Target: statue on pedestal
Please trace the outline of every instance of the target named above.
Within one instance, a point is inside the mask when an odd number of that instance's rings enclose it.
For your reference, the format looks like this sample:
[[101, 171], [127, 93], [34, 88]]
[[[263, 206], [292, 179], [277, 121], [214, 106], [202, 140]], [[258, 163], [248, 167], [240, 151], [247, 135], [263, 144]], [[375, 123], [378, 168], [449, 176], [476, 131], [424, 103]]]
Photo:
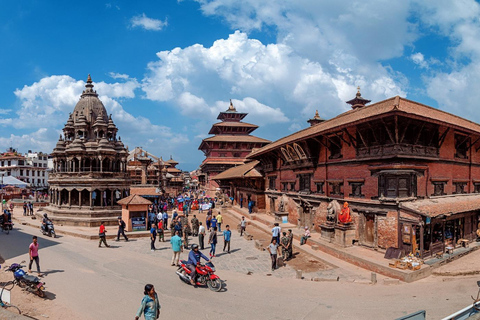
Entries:
[[350, 209], [348, 203], [349, 202], [344, 202], [343, 208], [342, 208], [340, 213], [338, 216], [338, 222], [342, 224], [348, 224], [352, 221], [350, 213]]
[[285, 204], [283, 200], [283, 198], [280, 199], [279, 208], [279, 212], [284, 212], [285, 210]]

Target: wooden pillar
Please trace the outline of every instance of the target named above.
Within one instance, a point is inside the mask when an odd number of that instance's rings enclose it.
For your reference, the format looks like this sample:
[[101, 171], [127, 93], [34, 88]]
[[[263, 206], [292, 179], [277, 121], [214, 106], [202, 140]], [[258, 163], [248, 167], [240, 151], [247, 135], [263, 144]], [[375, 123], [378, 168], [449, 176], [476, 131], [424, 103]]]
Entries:
[[68, 205], [71, 206], [71, 190], [69, 190], [68, 193]]
[[78, 194], [78, 204], [80, 208], [82, 205], [82, 191], [84, 190], [80, 190]]
[[111, 206], [115, 205], [114, 204], [114, 194], [115, 190], [113, 190], [115, 189], [111, 190]]
[[90, 204], [90, 207], [93, 207], [92, 197], [93, 193], [92, 191], [89, 191], [89, 196], [90, 200], [89, 198], [90, 202], [89, 200]]
[[89, 171], [92, 172], [92, 168], [93, 162], [91, 158], [89, 159], [90, 161]]
[[423, 222], [420, 226], [420, 247], [421, 257], [423, 260], [424, 256], [424, 229]]

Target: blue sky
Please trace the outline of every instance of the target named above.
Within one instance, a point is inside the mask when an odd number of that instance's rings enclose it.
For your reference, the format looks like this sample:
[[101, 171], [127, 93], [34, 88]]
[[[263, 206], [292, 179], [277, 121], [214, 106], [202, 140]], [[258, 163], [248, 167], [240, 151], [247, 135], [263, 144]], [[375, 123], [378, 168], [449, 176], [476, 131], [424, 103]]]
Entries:
[[12, 146], [22, 152], [33, 150], [51, 152], [68, 117], [77, 102], [87, 76], [90, 72], [99, 96], [119, 128], [119, 135], [130, 148], [140, 146], [158, 156], [169, 158], [171, 154], [185, 171], [196, 169], [203, 159], [203, 153], [197, 149], [202, 139], [206, 137], [219, 112], [227, 109], [230, 98], [239, 111], [250, 113], [244, 120], [261, 126], [254, 134], [266, 139], [275, 140], [307, 126], [316, 109], [327, 120], [349, 109], [344, 102], [355, 95], [357, 86], [361, 87], [362, 95], [374, 102], [398, 95], [480, 122], [479, 100], [480, 66], [480, 5], [474, 0], [445, 1], [383, 1], [255, 0], [163, 0], [159, 1], [11, 1], [3, 3], [0, 13], [0, 146], [2, 150]]

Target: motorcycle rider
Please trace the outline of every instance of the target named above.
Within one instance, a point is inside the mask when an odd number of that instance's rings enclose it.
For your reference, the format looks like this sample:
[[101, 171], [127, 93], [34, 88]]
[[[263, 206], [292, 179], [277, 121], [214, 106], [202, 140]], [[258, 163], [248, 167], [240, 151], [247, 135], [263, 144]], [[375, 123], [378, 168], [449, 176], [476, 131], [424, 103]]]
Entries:
[[47, 223], [50, 221], [51, 222], [47, 215], [47, 213], [46, 213], [42, 216], [44, 217], [42, 221], [42, 230], [46, 232], [48, 232], [47, 225]]
[[207, 262], [211, 262], [210, 261], [204, 254], [199, 251], [199, 248], [197, 244], [192, 244], [191, 249], [192, 249], [189, 254], [188, 256], [188, 260], [186, 266], [191, 272], [190, 277], [191, 277], [190, 282], [193, 285], [195, 285], [196, 271], [196, 266], [200, 264], [201, 258], [205, 259]]

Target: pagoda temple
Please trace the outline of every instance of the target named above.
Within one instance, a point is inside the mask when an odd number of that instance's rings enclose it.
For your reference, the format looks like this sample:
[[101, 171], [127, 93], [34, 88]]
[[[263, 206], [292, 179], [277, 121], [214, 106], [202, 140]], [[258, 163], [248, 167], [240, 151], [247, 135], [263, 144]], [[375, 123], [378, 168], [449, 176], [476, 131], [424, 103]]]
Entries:
[[199, 176], [199, 182], [204, 186], [207, 191], [213, 191], [220, 186], [213, 180], [216, 175], [232, 167], [243, 164], [247, 155], [255, 148], [260, 148], [270, 143], [270, 141], [249, 134], [259, 127], [253, 124], [242, 122], [248, 113], [242, 113], [237, 111], [230, 99], [230, 107], [224, 112], [220, 112], [217, 118], [220, 122], [213, 124], [209, 132], [213, 136], [203, 139], [199, 147], [204, 153], [206, 157], [200, 166], [201, 172]]
[[55, 223], [66, 225], [87, 226], [98, 226], [102, 220], [108, 225], [117, 225], [117, 216], [121, 215], [122, 207], [116, 202], [128, 194], [130, 184], [126, 170], [126, 165], [128, 153], [117, 132], [118, 130], [93, 88], [92, 80], [89, 74], [85, 88], [86, 87], [63, 129], [63, 134], [58, 141], [52, 153], [53, 159], [53, 171], [49, 174], [50, 196], [49, 206], [44, 209]]

